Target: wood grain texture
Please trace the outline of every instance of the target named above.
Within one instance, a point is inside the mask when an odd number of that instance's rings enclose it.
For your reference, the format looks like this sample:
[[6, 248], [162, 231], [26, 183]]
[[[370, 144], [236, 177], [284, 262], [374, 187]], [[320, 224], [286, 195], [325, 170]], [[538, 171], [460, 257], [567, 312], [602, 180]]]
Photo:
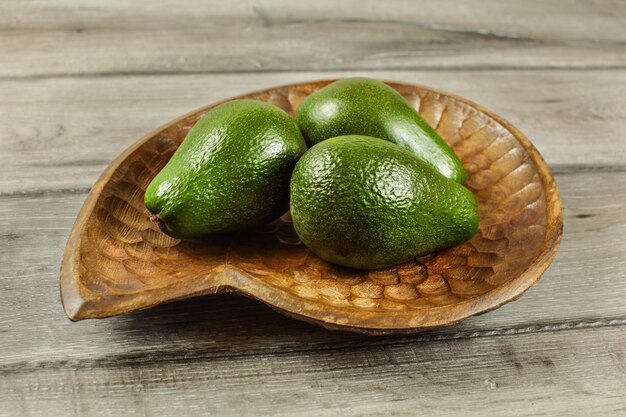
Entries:
[[[318, 72], [300, 73], [272, 73], [237, 75], [146, 76], [109, 78], [72, 78], [20, 81], [1, 81], [0, 120], [0, 194], [15, 193], [39, 193], [46, 190], [84, 190], [91, 187], [108, 164], [125, 149], [148, 131], [200, 106], [245, 92], [276, 85], [321, 77]], [[621, 132], [626, 130], [626, 72], [612, 71], [531, 71], [475, 72], [470, 71], [446, 72], [375, 71], [352, 73], [330, 73], [337, 77], [361, 75], [404, 82], [415, 82], [451, 91], [480, 103], [507, 119], [527, 135], [554, 169], [560, 171], [602, 165], [609, 169], [623, 166], [626, 153], [626, 141], [621, 140]]]
[[[64, 245], [77, 213], [85, 198], [84, 194], [53, 193], [39, 196], [0, 197], [0, 270], [6, 302], [0, 304], [0, 330], [3, 334], [0, 364], [5, 369], [26, 366], [32, 367], [41, 362], [57, 362], [89, 359], [114, 361], [127, 354], [137, 356], [164, 355], [169, 357], [214, 349], [226, 355], [252, 351], [268, 355], [276, 350], [302, 350], [304, 340], [307, 347], [350, 344], [356, 337], [338, 332], [327, 332], [283, 318], [255, 301], [240, 300], [236, 297], [217, 296], [163, 306], [155, 310], [98, 321], [68, 322], [58, 301], [58, 269]], [[626, 320], [626, 287], [622, 284], [626, 276], [626, 246], [622, 237], [626, 232], [626, 173], [600, 173], [565, 173], [556, 177], [564, 201], [566, 233], [554, 263], [537, 286], [532, 288], [527, 295], [488, 314], [467, 320], [460, 325], [418, 336], [418, 340], [482, 337], [569, 328], [588, 328], [612, 320]], [[254, 342], [245, 342], [252, 337]]]
[[496, 0], [471, 0], [460, 5], [452, 0], [436, 2], [406, 0], [363, 4], [359, 0], [342, 1], [322, 0], [313, 4], [288, 1], [203, 1], [181, 6], [174, 0], [133, 2], [132, 6], [124, 1], [98, 3], [83, 0], [51, 2], [26, 1], [7, 4], [0, 20], [0, 54], [8, 57], [0, 68], [0, 76], [9, 77], [60, 75], [204, 72], [364, 69], [434, 68], [441, 69], [473, 67], [479, 69], [519, 68], [626, 67], [626, 40], [623, 28], [624, 2], [608, 0], [563, 2], [537, 0], [514, 4], [505, 4]]
[[[67, 321], [58, 300], [58, 269], [64, 245], [85, 195], [55, 193], [38, 196], [0, 197], [0, 270], [6, 302], [0, 304], [0, 330], [8, 336], [2, 339], [3, 352], [0, 363], [7, 368], [44, 361], [59, 361], [122, 356], [128, 354], [147, 356], [157, 353], [176, 355], [181, 345], [201, 351], [214, 347], [226, 355], [250, 347], [266, 353], [278, 349], [302, 349], [302, 337], [311, 345], [344, 343], [351, 336], [336, 332], [326, 332], [281, 318], [256, 302], [221, 296], [168, 305], [152, 311], [100, 321], [85, 321], [74, 323]], [[626, 246], [622, 237], [626, 232], [626, 173], [600, 173], [557, 174], [564, 202], [566, 233], [554, 263], [537, 286], [524, 297], [489, 314], [470, 319], [462, 324], [430, 334], [446, 338], [466, 337], [473, 334], [484, 335], [549, 330], [554, 327], [584, 328], [607, 319], [626, 319], [626, 287], [622, 284], [626, 276]], [[252, 332], [264, 340], [247, 345], [244, 341]], [[224, 335], [223, 343], [216, 344], [210, 335]]]
[[[547, 356], [556, 362], [569, 361], [573, 353], [566, 347], [577, 346], [583, 351], [601, 339], [614, 346], [624, 346], [624, 333], [614, 332], [590, 339], [583, 335], [593, 328], [624, 325], [625, 315], [626, 246], [622, 238], [626, 232], [626, 174], [607, 171], [567, 171], [556, 177], [564, 201], [566, 232], [554, 265], [526, 296], [491, 313], [465, 321], [461, 325], [408, 337], [374, 339], [337, 332], [328, 332], [280, 316], [256, 302], [228, 296], [220, 296], [167, 305], [151, 311], [99, 321], [67, 322], [58, 301], [57, 274], [63, 245], [85, 195], [60, 192], [0, 197], [0, 271], [3, 301], [0, 305], [0, 365], [2, 376], [0, 415], [47, 415], [53, 409], [60, 415], [103, 415], [123, 409], [155, 415], [165, 414], [168, 407], [189, 415], [221, 403], [235, 414], [264, 409], [271, 400], [293, 398], [289, 387], [309, 379], [312, 372], [324, 372], [315, 361], [300, 372], [291, 372], [282, 385], [258, 383], [245, 390], [259, 394], [243, 404], [237, 384], [216, 381], [211, 389], [219, 392], [219, 401], [208, 402], [204, 392], [177, 385], [185, 382], [192, 384], [212, 368], [210, 361], [200, 368], [188, 364], [196, 357], [211, 354], [230, 361], [230, 375], [241, 384], [253, 377], [247, 365], [234, 359], [245, 353], [262, 363], [286, 350], [306, 361], [310, 351], [328, 346], [350, 353], [361, 348], [372, 349], [402, 340], [406, 343], [400, 354], [410, 356], [415, 344], [426, 346], [441, 339], [444, 353], [451, 346], [468, 358], [480, 351], [492, 357], [468, 373], [451, 361], [448, 371], [441, 371], [441, 357], [436, 349], [420, 352], [421, 363], [414, 366], [417, 377], [427, 363], [429, 375], [439, 377], [437, 385], [425, 384], [411, 401], [419, 401], [410, 411], [425, 409], [442, 396], [438, 386], [446, 390], [446, 406], [439, 415], [457, 415], [461, 406], [465, 414], [486, 415], [496, 403], [508, 408], [510, 414], [525, 415], [533, 403], [545, 408], [545, 415], [593, 416], [589, 403], [596, 407], [598, 415], [620, 415], [619, 407], [600, 389], [605, 386], [593, 357], [577, 363], [578, 372], [556, 379], [549, 367], [537, 367], [521, 382], [517, 377], [505, 384], [491, 376], [509, 375], [511, 362], [500, 357], [500, 348], [478, 349], [475, 341], [465, 344], [460, 339], [499, 339], [498, 346], [511, 346], [514, 352], [525, 352], [532, 346], [528, 361]], [[104, 398], [110, 385], [100, 384], [97, 392], [84, 392], [85, 383], [61, 378], [39, 389], [38, 369], [64, 374], [80, 372], [79, 367], [92, 371], [101, 369], [87, 386], [94, 387], [110, 375], [125, 372], [123, 387], [138, 387], [108, 401]], [[368, 390], [362, 392], [373, 413], [401, 414], [407, 410], [402, 401], [393, 401], [376, 393], [386, 392], [386, 382], [377, 384], [377, 378], [388, 373], [369, 369], [358, 376], [368, 376]], [[162, 361], [179, 364], [168, 383], [137, 393], [150, 373], [138, 370], [143, 362], [157, 367]], [[556, 332], [572, 328], [571, 336], [548, 345], [541, 339], [522, 345], [510, 341], [519, 334]], [[354, 392], [348, 388], [337, 391], [324, 407], [331, 409], [352, 403]], [[345, 369], [333, 371], [333, 378], [364, 368], [360, 361], [344, 359]], [[486, 385], [506, 389], [507, 397], [486, 396]], [[416, 379], [401, 375], [409, 368], [398, 368], [394, 377], [411, 386]], [[582, 389], [581, 397], [560, 401], [563, 391]], [[470, 375], [481, 375], [464, 386], [458, 384]], [[301, 400], [314, 408], [319, 400]], [[584, 390], [590, 380], [598, 390]], [[613, 367], [608, 374], [619, 376], [619, 368]], [[613, 355], [619, 364], [620, 351], [613, 351]], [[622, 388], [609, 379], [610, 388]], [[531, 387], [541, 389], [541, 393], [527, 391]], [[18, 388], [9, 392], [6, 383]], [[58, 393], [68, 389], [76, 394]], [[273, 397], [280, 386], [281, 396]], [[438, 409], [428, 408], [435, 416]], [[113, 369], [104, 365], [117, 364]]]
[[594, 329], [585, 332], [565, 331], [503, 337], [489, 337], [452, 341], [389, 340], [379, 345], [345, 347], [328, 345], [317, 349], [308, 349], [306, 357], [296, 351], [278, 351], [271, 355], [245, 354], [234, 356], [215, 355], [212, 350], [172, 360], [126, 358], [116, 362], [98, 362], [90, 360], [11, 370], [7, 379], [0, 380], [0, 391], [6, 415], [21, 414], [43, 416], [50, 410], [81, 415], [119, 416], [133, 410], [140, 415], [205, 415], [250, 416], [262, 415], [337, 416], [387, 415], [412, 416], [421, 411], [436, 416], [482, 416], [486, 415], [553, 416], [560, 415], [583, 416], [598, 415], [623, 416], [625, 411], [624, 397], [625, 347], [620, 341], [626, 336], [625, 326]]
[[[147, 308], [166, 302], [221, 292], [236, 292], [255, 298], [290, 316], [327, 327], [376, 334], [407, 332], [448, 325], [495, 308], [518, 297], [536, 282], [552, 261], [562, 234], [562, 206], [552, 174], [540, 155], [527, 138], [506, 122], [474, 103], [424, 87], [393, 83], [394, 87], [413, 105], [450, 145], [463, 163], [468, 176], [465, 184], [476, 196], [480, 221], [478, 232], [470, 241], [391, 268], [366, 272], [337, 267], [320, 259], [302, 245], [287, 215], [260, 230], [225, 236], [215, 236], [200, 240], [178, 240], [165, 235], [149, 220], [143, 201], [144, 189], [170, 158], [195, 123], [213, 104], [175, 120], [149, 134], [126, 151], [108, 167], [89, 194], [68, 241], [61, 267], [61, 293], [65, 311], [72, 320], [107, 317]], [[332, 82], [324, 81], [287, 85], [240, 96], [274, 104], [293, 116], [302, 99]]]
[[[179, 3], [171, 1], [26, 1], [0, 3], [0, 286], [0, 416], [99, 415], [202, 415], [217, 410], [226, 415], [511, 415], [626, 416], [623, 404], [626, 289], [626, 170], [624, 166], [626, 122], [624, 60], [624, 1], [546, 1], [392, 2], [315, 2], [318, 6], [271, 0]], [[501, 114], [530, 137], [552, 167], [563, 196], [566, 233], [558, 256], [539, 284], [518, 301], [455, 326], [412, 336], [371, 338], [319, 329], [278, 315], [258, 302], [230, 296], [202, 298], [103, 321], [67, 322], [58, 301], [57, 274], [63, 246], [85, 194], [109, 162], [145, 132], [199, 106], [246, 91], [297, 81], [358, 75], [431, 85], [470, 98]], [[332, 72], [331, 68], [360, 71]]]

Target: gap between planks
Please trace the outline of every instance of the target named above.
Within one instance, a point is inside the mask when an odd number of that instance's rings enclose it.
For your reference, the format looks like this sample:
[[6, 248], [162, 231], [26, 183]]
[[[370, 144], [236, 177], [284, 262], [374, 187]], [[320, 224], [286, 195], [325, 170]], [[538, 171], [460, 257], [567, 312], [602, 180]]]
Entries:
[[304, 354], [308, 352], [332, 352], [347, 351], [355, 349], [380, 346], [389, 347], [399, 347], [421, 342], [427, 342], [461, 340], [485, 338], [523, 336], [530, 334], [580, 331], [603, 328], [618, 327], [626, 325], [626, 317], [589, 320], [581, 320], [550, 323], [538, 323], [530, 325], [512, 326], [492, 329], [465, 331], [454, 331], [454, 327], [425, 332], [421, 334], [394, 336], [376, 336], [354, 335], [358, 340], [354, 342], [340, 342], [330, 347], [310, 347], [306, 349], [291, 348], [282, 346], [275, 349], [251, 349], [245, 352], [231, 354], [221, 353], [214, 355], [209, 354], [205, 346], [195, 348], [187, 346], [183, 349], [170, 349], [156, 353], [152, 352], [140, 351], [135, 353], [115, 354], [96, 359], [83, 359], [40, 361], [26, 361], [4, 364], [0, 366], [0, 375], [6, 376], [20, 374], [27, 374], [45, 369], [62, 369], [68, 367], [75, 369], [106, 368], [110, 369], [121, 368], [136, 365], [141, 359], [149, 359], [151, 363], [188, 363], [191, 356], [196, 360], [244, 359], [264, 355], [281, 356], [285, 355]]
[[433, 65], [411, 66], [404, 67], [374, 66], [365, 68], [357, 67], [352, 68], [348, 67], [318, 69], [314, 68], [290, 69], [273, 68], [226, 70], [179, 70], [171, 71], [165, 70], [139, 71], [114, 71], [83, 73], [50, 73], [40, 74], [0, 76], [0, 82], [15, 81], [39, 81], [55, 79], [74, 79], [141, 77], [182, 76], [213, 75], [239, 75], [277, 73], [308, 73], [313, 72], [321, 74], [333, 73], [344, 73], [378, 71], [462, 72], [488, 72], [495, 71], [502, 72], [506, 71], [519, 72], [546, 71], [621, 71], [626, 70], [626, 66], [620, 65], [576, 66], [541, 65], [534, 66], [500, 65], [465, 65], [455, 66]]

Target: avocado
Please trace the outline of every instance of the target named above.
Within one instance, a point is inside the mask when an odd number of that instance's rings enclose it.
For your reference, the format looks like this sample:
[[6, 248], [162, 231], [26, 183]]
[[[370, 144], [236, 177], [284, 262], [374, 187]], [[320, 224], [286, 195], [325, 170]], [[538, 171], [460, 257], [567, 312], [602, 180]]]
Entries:
[[302, 101], [296, 113], [296, 121], [309, 147], [329, 138], [346, 135], [362, 135], [376, 137], [393, 142], [408, 150], [429, 164], [446, 177], [462, 184], [466, 177], [463, 165], [453, 151], [437, 133], [405, 99], [395, 90], [382, 82], [366, 78], [349, 78], [334, 82], [312, 94]]
[[274, 220], [288, 210], [290, 176], [298, 159], [306, 150], [306, 144], [297, 126], [291, 117], [279, 108], [263, 102], [251, 100], [234, 100], [219, 105], [208, 112], [195, 124], [168, 163], [156, 176], [148, 186], [144, 200], [153, 221], [168, 235], [179, 238], [195, 237], [213, 233], [230, 232], [252, 227]]
[[472, 193], [462, 185], [445, 177], [408, 151], [390, 142], [366, 136], [352, 135], [328, 139], [310, 148], [297, 163], [291, 179], [291, 214], [295, 230], [302, 241], [309, 249], [323, 259], [344, 266], [361, 269], [372, 269], [388, 267], [467, 240], [477, 232], [478, 216], [476, 201]]

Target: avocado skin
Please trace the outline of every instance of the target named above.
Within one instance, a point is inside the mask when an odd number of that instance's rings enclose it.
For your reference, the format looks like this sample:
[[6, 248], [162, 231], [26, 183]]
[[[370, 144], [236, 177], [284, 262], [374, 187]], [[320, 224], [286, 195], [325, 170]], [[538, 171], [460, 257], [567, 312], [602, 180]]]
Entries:
[[363, 136], [354, 135], [328, 139], [310, 148], [295, 166], [291, 181], [291, 213], [295, 229], [304, 244], [321, 258], [339, 265], [360, 269], [374, 269], [388, 267], [469, 239], [476, 233], [478, 226], [478, 215], [475, 196], [462, 185], [446, 178], [406, 150], [384, 140]]
[[289, 204], [289, 186], [291, 173], [298, 159], [306, 150], [306, 144], [292, 118], [279, 108], [263, 102], [252, 100], [234, 100], [222, 104], [212, 109], [196, 123], [171, 159], [148, 186], [144, 197], [145, 204], [153, 219], [167, 235], [179, 238], [195, 237], [213, 233], [230, 232], [253, 227], [273, 220], [286, 212]]
[[367, 78], [349, 78], [337, 81], [312, 94], [302, 101], [296, 113], [296, 121], [309, 147], [329, 138], [347, 135], [365, 135], [388, 140], [409, 150], [415, 155], [429, 164], [446, 177], [462, 184], [467, 176], [461, 162], [452, 150], [430, 125], [422, 117], [397, 91], [382, 82]]

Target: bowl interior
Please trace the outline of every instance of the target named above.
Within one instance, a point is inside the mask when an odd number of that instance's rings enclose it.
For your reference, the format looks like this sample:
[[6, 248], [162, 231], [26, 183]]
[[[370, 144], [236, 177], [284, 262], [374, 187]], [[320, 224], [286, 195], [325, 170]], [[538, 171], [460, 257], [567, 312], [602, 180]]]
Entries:
[[[560, 233], [560, 203], [552, 178], [542, 159], [527, 139], [504, 121], [465, 100], [423, 87], [390, 83], [416, 108], [450, 145], [463, 162], [468, 174], [466, 185], [477, 197], [480, 219], [479, 232], [470, 241], [389, 269], [366, 272], [337, 267], [318, 258], [301, 244], [291, 225], [288, 213], [276, 222], [247, 233], [181, 241], [164, 235], [148, 220], [143, 201], [144, 189], [169, 159], [194, 123], [210, 106], [183, 117], [154, 132], [127, 151], [109, 167], [90, 194], [71, 236], [63, 266], [62, 291], [66, 311], [72, 319], [108, 316], [145, 308], [164, 302], [214, 292], [235, 290], [256, 298], [292, 315], [333, 327], [344, 326], [354, 329], [404, 329], [442, 325], [494, 307], [519, 295], [539, 278], [554, 252]], [[280, 87], [250, 94], [245, 97], [271, 102], [292, 114], [303, 98], [330, 81]]]

